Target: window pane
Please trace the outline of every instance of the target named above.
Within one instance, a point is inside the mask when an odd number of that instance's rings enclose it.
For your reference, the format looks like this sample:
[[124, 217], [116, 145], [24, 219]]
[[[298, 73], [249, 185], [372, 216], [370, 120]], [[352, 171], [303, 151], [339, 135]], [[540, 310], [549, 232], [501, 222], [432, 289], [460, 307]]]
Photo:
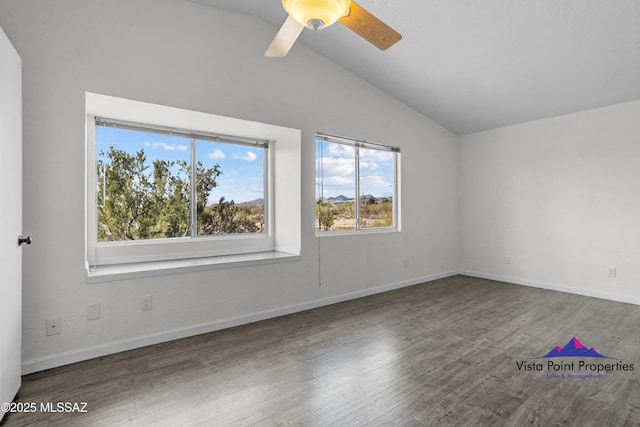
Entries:
[[317, 174], [316, 181], [316, 231], [356, 230], [355, 206], [356, 194], [355, 147], [324, 141], [316, 141], [316, 170]]
[[360, 228], [390, 227], [394, 225], [393, 213], [394, 177], [394, 152], [359, 148], [360, 184]]
[[197, 174], [197, 207], [198, 235], [218, 235], [244, 233], [260, 233], [265, 231], [265, 148], [204, 141], [196, 141]]
[[190, 236], [190, 176], [189, 171], [190, 141], [184, 138], [100, 126], [96, 126], [97, 170], [97, 233], [99, 242], [181, 237]]

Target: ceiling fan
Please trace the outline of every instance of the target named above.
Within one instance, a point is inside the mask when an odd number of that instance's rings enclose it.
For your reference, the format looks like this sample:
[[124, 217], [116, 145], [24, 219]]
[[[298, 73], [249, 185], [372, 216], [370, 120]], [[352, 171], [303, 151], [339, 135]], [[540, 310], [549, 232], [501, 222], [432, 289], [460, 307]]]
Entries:
[[353, 1], [347, 0], [282, 0], [283, 7], [289, 15], [265, 53], [265, 57], [284, 57], [296, 41], [303, 29], [307, 27], [316, 31], [339, 22], [380, 49], [384, 51], [403, 37], [397, 32]]

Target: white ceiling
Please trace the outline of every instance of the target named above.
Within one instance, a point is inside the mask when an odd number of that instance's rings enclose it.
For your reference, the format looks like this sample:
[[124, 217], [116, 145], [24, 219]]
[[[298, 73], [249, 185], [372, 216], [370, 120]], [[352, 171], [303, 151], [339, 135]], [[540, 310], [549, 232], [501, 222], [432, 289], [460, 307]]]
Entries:
[[[380, 51], [338, 23], [319, 32], [315, 41], [312, 30], [305, 29], [299, 40], [362, 78], [433, 119], [455, 133], [464, 134], [640, 99], [640, 0], [358, 0], [359, 4], [401, 33], [404, 39], [386, 51]], [[189, 0], [194, 2], [258, 17], [274, 26], [274, 34], [287, 17], [280, 0]], [[272, 40], [264, 40], [265, 50]]]

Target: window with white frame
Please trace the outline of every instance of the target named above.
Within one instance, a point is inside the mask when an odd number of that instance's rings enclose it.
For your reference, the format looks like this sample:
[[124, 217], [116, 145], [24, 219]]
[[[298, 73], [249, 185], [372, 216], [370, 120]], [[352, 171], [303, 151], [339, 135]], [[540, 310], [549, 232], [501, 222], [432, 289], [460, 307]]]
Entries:
[[[254, 261], [263, 253], [265, 259], [300, 254], [300, 216], [300, 131], [203, 113], [87, 93], [87, 228], [87, 267], [89, 272], [100, 266], [230, 256], [249, 254]], [[293, 166], [277, 173], [273, 166], [276, 158]], [[278, 197], [274, 196], [275, 182], [285, 191]]]
[[316, 132], [316, 210], [315, 227], [317, 233], [336, 232], [353, 232], [399, 230], [399, 168], [400, 148], [361, 140]]
[[97, 242], [110, 242], [239, 234], [244, 233], [267, 234], [265, 216], [266, 175], [268, 170], [268, 142], [210, 134], [193, 130], [174, 129], [95, 117], [95, 141], [97, 156], [96, 172], [97, 178]]

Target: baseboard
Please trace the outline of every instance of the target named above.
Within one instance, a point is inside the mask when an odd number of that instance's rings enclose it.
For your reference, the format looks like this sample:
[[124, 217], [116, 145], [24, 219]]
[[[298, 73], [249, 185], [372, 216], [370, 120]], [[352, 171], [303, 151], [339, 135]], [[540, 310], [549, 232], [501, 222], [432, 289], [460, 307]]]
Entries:
[[303, 311], [368, 296], [418, 284], [457, 275], [458, 271], [451, 271], [389, 284], [313, 301], [221, 320], [210, 323], [196, 325], [140, 337], [113, 342], [97, 346], [89, 347], [44, 357], [26, 360], [22, 364], [22, 374], [24, 375], [116, 353], [206, 333]]
[[487, 279], [510, 283], [520, 285], [550, 290], [562, 292], [608, 300], [636, 305], [640, 305], [640, 298], [634, 298], [606, 292], [596, 291], [572, 287], [559, 284], [555, 284], [524, 279], [498, 275], [472, 271], [462, 271], [457, 272], [461, 275]]

